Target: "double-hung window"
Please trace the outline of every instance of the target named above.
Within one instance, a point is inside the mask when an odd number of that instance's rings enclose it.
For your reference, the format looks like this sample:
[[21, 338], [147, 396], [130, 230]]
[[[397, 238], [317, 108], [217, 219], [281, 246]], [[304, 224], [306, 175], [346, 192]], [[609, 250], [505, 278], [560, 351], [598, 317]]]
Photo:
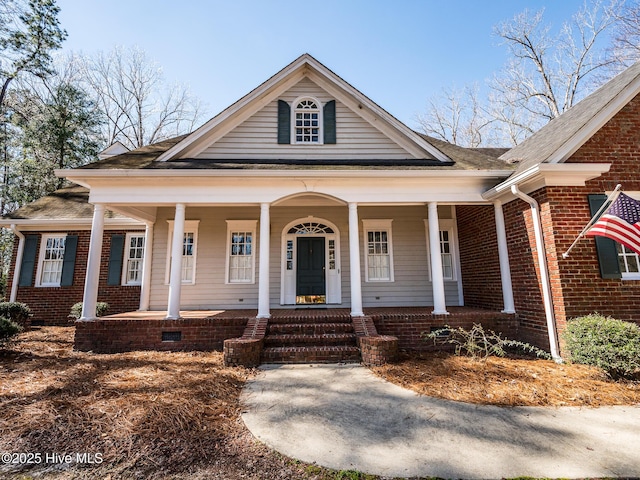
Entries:
[[391, 219], [380, 219], [376, 220], [363, 220], [364, 243], [365, 259], [365, 281], [370, 282], [393, 282], [394, 278], [393, 259]]
[[227, 244], [226, 279], [226, 283], [255, 283], [255, 250], [256, 232], [257, 220], [227, 220]]
[[[182, 254], [182, 272], [181, 276], [183, 284], [195, 284], [196, 272], [197, 244], [199, 220], [186, 220], [184, 228]], [[169, 233], [167, 255], [167, 267], [165, 280], [168, 284], [171, 268], [171, 256], [174, 225], [174, 220], [169, 220]]]
[[37, 281], [36, 285], [43, 287], [58, 287], [61, 283], [63, 263], [64, 259], [66, 235], [43, 235], [41, 240], [40, 257], [38, 265]]
[[125, 261], [123, 267], [123, 274], [122, 285], [138, 285], [142, 284], [143, 265], [145, 242], [145, 235], [138, 233], [128, 233], [126, 237], [125, 246]]
[[[457, 244], [456, 237], [455, 220], [447, 219], [439, 219], [440, 228], [439, 235], [439, 242], [442, 265], [443, 277], [444, 280], [454, 281], [457, 280]], [[429, 253], [429, 232], [427, 219], [425, 222], [425, 228], [427, 244], [427, 250]], [[430, 278], [432, 278], [432, 273], [430, 268]], [[430, 255], [429, 262], [430, 264]]]

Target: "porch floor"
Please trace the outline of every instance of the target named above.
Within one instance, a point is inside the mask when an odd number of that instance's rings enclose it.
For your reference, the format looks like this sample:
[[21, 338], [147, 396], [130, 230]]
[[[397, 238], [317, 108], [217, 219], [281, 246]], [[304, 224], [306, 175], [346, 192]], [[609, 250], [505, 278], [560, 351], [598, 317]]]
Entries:
[[[350, 308], [302, 308], [276, 309], [271, 310], [271, 318], [312, 318], [337, 316], [341, 317], [350, 315]], [[364, 308], [365, 315], [373, 317], [392, 318], [407, 318], [432, 316], [432, 307], [374, 307]], [[240, 318], [255, 318], [257, 314], [257, 309], [232, 309], [224, 310], [180, 310], [180, 319], [192, 319], [215, 318], [219, 319]], [[509, 315], [493, 310], [461, 306], [446, 307], [450, 315], [437, 315], [438, 318], [449, 319], [476, 317], [480, 322], [485, 316], [494, 317], [498, 315]], [[120, 320], [135, 320], [139, 319], [156, 320], [163, 320], [166, 316], [166, 311], [134, 311], [104, 316], [99, 319]]]

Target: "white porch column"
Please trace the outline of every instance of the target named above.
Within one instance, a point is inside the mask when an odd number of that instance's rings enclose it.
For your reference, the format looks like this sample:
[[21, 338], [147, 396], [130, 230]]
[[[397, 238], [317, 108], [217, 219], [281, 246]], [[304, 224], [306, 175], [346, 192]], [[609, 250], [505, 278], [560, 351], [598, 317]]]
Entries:
[[100, 269], [100, 264], [103, 240], [104, 224], [105, 206], [101, 204], [95, 204], [92, 225], [88, 258], [86, 271], [82, 313], [80, 321], [90, 321], [96, 319], [96, 311]]
[[351, 305], [351, 316], [364, 316], [362, 304], [361, 276], [359, 230], [359, 224], [357, 207], [357, 203], [348, 203], [349, 215], [349, 241], [350, 261]]
[[430, 249], [431, 265], [432, 283], [434, 307], [433, 314], [447, 314], [445, 298], [444, 282], [440, 241], [440, 235], [437, 206], [437, 202], [430, 202], [428, 205], [429, 244]]
[[166, 319], [170, 320], [179, 318], [180, 314], [180, 305], [182, 281], [182, 266], [186, 205], [179, 202], [176, 206], [173, 230], [171, 257], [170, 284], [169, 289], [168, 307]]
[[257, 318], [270, 318], [270, 277], [269, 273], [270, 261], [270, 207], [269, 203], [261, 203], [260, 223], [259, 276], [258, 309]]
[[503, 297], [503, 308], [502, 312], [511, 314], [515, 312], [513, 292], [510, 271], [510, 267], [507, 244], [506, 232], [502, 204], [498, 199], [494, 204], [496, 228], [498, 249]]
[[154, 230], [154, 224], [150, 222], [146, 223], [143, 262], [143, 269], [141, 283], [140, 303], [139, 310], [148, 312], [150, 303], [151, 269], [153, 247], [152, 249]]

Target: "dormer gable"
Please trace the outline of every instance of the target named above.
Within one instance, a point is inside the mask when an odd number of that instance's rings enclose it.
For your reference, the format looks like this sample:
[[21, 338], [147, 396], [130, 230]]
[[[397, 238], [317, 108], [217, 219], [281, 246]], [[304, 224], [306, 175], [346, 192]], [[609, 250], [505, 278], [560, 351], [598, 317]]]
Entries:
[[[286, 157], [347, 159], [363, 155], [374, 159], [380, 146], [382, 158], [427, 159], [443, 162], [452, 162], [447, 156], [309, 55], [305, 54], [159, 157], [157, 161], [167, 161], [183, 159], [238, 158], [282, 158]], [[342, 131], [349, 124], [351, 129]]]

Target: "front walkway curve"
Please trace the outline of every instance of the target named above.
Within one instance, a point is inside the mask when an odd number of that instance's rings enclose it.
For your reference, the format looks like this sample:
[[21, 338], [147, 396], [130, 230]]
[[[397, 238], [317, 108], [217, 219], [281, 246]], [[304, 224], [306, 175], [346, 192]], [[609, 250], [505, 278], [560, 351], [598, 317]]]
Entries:
[[351, 365], [266, 365], [257, 377], [249, 383], [243, 395], [245, 410], [242, 417], [249, 430], [259, 439], [282, 454], [304, 461], [336, 469], [354, 469], [367, 473], [390, 477], [436, 476], [446, 478], [494, 478], [524, 476], [541, 477], [589, 477], [640, 476], [640, 406], [630, 407], [583, 408], [569, 407], [555, 408], [527, 407], [507, 408], [475, 405], [424, 397], [379, 379], [364, 367]]

